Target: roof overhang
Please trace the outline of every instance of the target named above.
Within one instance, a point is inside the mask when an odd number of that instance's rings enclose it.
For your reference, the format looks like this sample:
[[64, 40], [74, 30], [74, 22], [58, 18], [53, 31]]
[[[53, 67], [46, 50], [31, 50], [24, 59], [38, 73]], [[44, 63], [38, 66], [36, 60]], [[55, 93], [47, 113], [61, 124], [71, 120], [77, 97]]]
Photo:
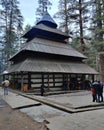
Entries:
[[24, 47], [9, 59], [9, 60], [13, 60], [19, 53], [23, 54], [24, 51], [33, 51], [35, 54], [35, 52], [38, 53], [42, 53], [54, 55], [61, 56], [73, 57], [74, 58], [76, 57], [82, 59], [86, 59], [87, 57], [81, 53], [72, 48], [70, 44], [65, 44], [58, 42], [47, 40], [39, 38], [36, 38], [30, 42], [24, 46]]
[[42, 73], [40, 72], [51, 73], [66, 73], [81, 74], [98, 74], [98, 72], [92, 68], [85, 64], [81, 62], [69, 62], [53, 61], [38, 60], [34, 59], [26, 59], [26, 60], [20, 63], [13, 65], [7, 70], [9, 72], [7, 73], [20, 72], [34, 72], [38, 73], [36, 72]]

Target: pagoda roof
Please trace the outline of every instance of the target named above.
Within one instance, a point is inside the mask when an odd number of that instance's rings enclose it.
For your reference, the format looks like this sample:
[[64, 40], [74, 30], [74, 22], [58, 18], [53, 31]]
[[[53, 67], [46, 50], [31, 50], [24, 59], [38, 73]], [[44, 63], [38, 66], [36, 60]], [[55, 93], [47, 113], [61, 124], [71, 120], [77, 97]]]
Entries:
[[35, 37], [41, 37], [47, 39], [51, 39], [52, 40], [59, 41], [57, 40], [64, 42], [66, 38], [67, 39], [71, 36], [69, 36], [65, 33], [58, 29], [53, 28], [49, 28], [51, 27], [45, 25], [41, 23], [35, 26], [31, 29], [30, 28], [30, 32], [29, 30], [24, 36], [23, 34], [23, 37], [28, 39], [29, 42], [31, 40]]
[[57, 30], [57, 25], [50, 15], [49, 14], [47, 11], [43, 16], [42, 19], [39, 20], [36, 25], [31, 28], [28, 32], [23, 35], [23, 37], [27, 39], [27, 41], [29, 41], [36, 37], [38, 37], [52, 40], [56, 41], [65, 42], [65, 40], [69, 38], [71, 36], [69, 36], [65, 33], [58, 29]]
[[41, 24], [41, 23], [45, 25], [50, 27], [55, 28], [57, 27], [57, 25], [48, 12], [46, 12], [43, 16], [37, 23], [36, 25]]
[[85, 59], [88, 58], [81, 53], [72, 48], [69, 44], [64, 44], [59, 42], [53, 41], [48, 40], [39, 38], [36, 38], [26, 44], [22, 49], [9, 59], [12, 60], [16, 57], [14, 56], [16, 56], [20, 53], [22, 53], [22, 51], [30, 51], [39, 53], [43, 53], [55, 55], [59, 55], [71, 57], [76, 57], [81, 59]]
[[41, 72], [39, 73], [44, 72], [50, 72], [65, 73], [80, 74], [78, 73], [83, 74], [97, 74], [99, 73], [92, 68], [82, 62], [68, 62], [48, 60], [48, 61], [44, 59], [26, 58], [28, 59], [26, 59], [23, 61], [17, 64], [11, 65], [13, 66], [8, 69], [8, 71], [7, 69], [8, 73], [17, 72]]

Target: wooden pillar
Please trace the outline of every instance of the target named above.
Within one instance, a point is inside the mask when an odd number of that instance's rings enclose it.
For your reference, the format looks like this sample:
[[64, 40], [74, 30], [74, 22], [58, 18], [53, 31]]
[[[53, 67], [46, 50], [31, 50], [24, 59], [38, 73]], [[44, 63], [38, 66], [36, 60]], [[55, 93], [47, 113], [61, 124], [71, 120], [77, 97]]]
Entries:
[[21, 72], [21, 89], [23, 89], [23, 72]]
[[85, 86], [85, 74], [82, 74], [82, 79], [81, 77], [82, 82], [81, 80], [82, 84], [82, 88], [80, 88], [85, 90], [87, 86]]
[[68, 78], [68, 74], [66, 74], [66, 78], [67, 86], [66, 90], [70, 89], [69, 88], [69, 83]]
[[31, 73], [29, 71], [28, 76], [28, 90], [31, 89]]
[[42, 72], [42, 85], [44, 85], [44, 74]]
[[13, 73], [12, 76], [13, 81], [12, 82], [12, 88], [15, 88], [15, 73]]
[[67, 74], [67, 83], [68, 81], [67, 86], [68, 91], [69, 90], [70, 78], [70, 76], [71, 75]]
[[40, 87], [40, 90], [41, 96], [44, 96], [45, 89], [44, 86], [45, 88], [44, 83], [44, 74], [42, 74], [42, 83]]
[[55, 74], [53, 72], [53, 87], [55, 87]]
[[71, 88], [70, 89], [71, 80], [71, 74], [69, 74], [69, 91]]
[[49, 74], [48, 72], [47, 81], [48, 87], [48, 91], [50, 91], [50, 87], [49, 78]]
[[68, 78], [68, 74], [67, 73], [63, 75], [63, 79], [64, 87], [63, 85], [64, 88], [62, 89], [67, 90], [69, 90], [69, 83]]
[[64, 74], [62, 74], [63, 76], [63, 84], [64, 82]]
[[92, 75], [92, 82], [94, 82], [95, 78], [94, 80], [94, 75]]

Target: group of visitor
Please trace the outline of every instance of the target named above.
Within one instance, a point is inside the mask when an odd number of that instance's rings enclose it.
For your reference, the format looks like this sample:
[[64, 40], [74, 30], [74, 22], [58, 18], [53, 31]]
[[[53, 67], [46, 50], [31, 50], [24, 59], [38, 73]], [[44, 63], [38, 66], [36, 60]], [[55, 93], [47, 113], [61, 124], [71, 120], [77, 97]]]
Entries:
[[93, 99], [92, 101], [95, 102], [103, 102], [103, 85], [99, 80], [98, 82], [97, 80], [93, 82], [91, 86], [91, 91]]

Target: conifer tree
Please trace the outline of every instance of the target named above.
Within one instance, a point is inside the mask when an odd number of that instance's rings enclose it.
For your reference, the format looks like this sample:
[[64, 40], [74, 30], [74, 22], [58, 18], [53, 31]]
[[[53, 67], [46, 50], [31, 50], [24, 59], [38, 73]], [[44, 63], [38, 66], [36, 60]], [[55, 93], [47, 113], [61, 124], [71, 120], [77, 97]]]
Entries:
[[72, 2], [74, 0], [59, 0], [59, 6], [58, 4], [59, 9], [58, 7], [59, 10], [58, 11], [54, 16], [55, 18], [60, 19], [61, 19], [60, 22], [59, 28], [61, 29], [68, 34], [69, 34], [69, 24], [70, 18], [69, 14], [70, 16], [69, 7], [69, 1], [71, 6], [73, 5]]
[[80, 41], [81, 50], [83, 53], [84, 49], [84, 43], [85, 45], [84, 38], [84, 34], [87, 27], [86, 24], [87, 26], [86, 22], [87, 24], [89, 17], [88, 12], [89, 12], [88, 8], [89, 0], [59, 0], [59, 9], [58, 14], [57, 12], [55, 16], [61, 20], [61, 25], [60, 23], [61, 27], [63, 27], [65, 31], [65, 32], [71, 35], [77, 37], [75, 36], [79, 37]]
[[92, 13], [93, 11], [92, 15], [91, 28], [90, 28], [92, 32], [93, 35], [92, 40], [92, 44], [94, 48], [96, 53], [95, 52], [96, 58], [96, 63], [100, 63], [98, 64], [100, 65], [98, 71], [100, 71], [101, 75], [101, 80], [104, 81], [104, 0], [93, 0], [91, 1], [92, 9]]
[[52, 5], [53, 4], [49, 1], [51, 0], [38, 0], [38, 8], [36, 10], [36, 16], [37, 14], [36, 22], [41, 18], [47, 9], [48, 7], [49, 9]]
[[2, 17], [2, 23], [1, 27], [2, 31], [1, 33], [2, 37], [3, 54], [1, 55], [3, 55], [2, 59], [5, 59], [4, 63], [5, 65], [9, 57], [14, 54], [17, 48], [16, 47], [17, 45], [15, 44], [18, 44], [18, 37], [17, 32], [18, 32], [22, 29], [23, 19], [23, 18], [19, 9], [19, 5], [18, 7], [19, 3], [18, 0], [1, 0], [0, 2], [1, 8], [2, 6], [1, 11], [3, 19]]

